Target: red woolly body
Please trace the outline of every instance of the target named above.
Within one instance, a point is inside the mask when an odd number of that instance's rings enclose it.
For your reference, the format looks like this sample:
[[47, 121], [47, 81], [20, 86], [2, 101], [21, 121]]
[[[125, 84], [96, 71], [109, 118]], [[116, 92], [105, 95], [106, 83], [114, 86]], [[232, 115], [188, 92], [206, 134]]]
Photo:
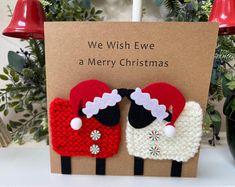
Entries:
[[[119, 148], [120, 140], [120, 124], [110, 127], [104, 125], [97, 120], [93, 117], [89, 119], [85, 117], [80, 117], [82, 121], [82, 127], [78, 130], [73, 130], [70, 125], [70, 121], [77, 116], [73, 111], [69, 100], [68, 100], [58, 98], [51, 102], [50, 109], [50, 120], [51, 140], [53, 148], [57, 153], [63, 156], [87, 156], [99, 158], [105, 158], [110, 157], [117, 153]], [[98, 131], [98, 138], [93, 136], [95, 134], [96, 136]]]

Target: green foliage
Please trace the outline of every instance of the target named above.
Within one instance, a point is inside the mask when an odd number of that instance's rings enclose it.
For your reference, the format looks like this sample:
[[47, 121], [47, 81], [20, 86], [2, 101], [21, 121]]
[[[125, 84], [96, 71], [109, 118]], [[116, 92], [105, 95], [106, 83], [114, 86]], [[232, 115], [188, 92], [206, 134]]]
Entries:
[[[13, 138], [17, 143], [22, 144], [24, 143], [24, 135], [31, 132], [31, 129], [41, 129], [41, 124], [47, 114], [46, 103], [45, 71], [44, 68], [45, 64], [44, 60], [40, 59], [41, 55], [37, 56], [35, 48], [38, 48], [41, 42], [37, 41], [29, 41], [29, 45], [28, 48], [30, 49], [31, 53], [21, 50], [22, 51], [17, 53], [9, 52], [9, 65], [3, 68], [3, 74], [1, 74], [0, 79], [8, 81], [5, 88], [0, 89], [1, 110], [6, 117], [11, 109], [18, 113], [22, 113], [24, 114], [21, 118], [16, 121], [10, 120], [7, 125], [8, 129], [13, 133]], [[42, 50], [39, 52], [43, 54]], [[39, 137], [43, 139], [43, 136]], [[46, 131], [45, 127], [43, 130]]]
[[190, 22], [207, 21], [212, 7], [212, 4], [210, 0], [204, 0], [200, 1], [196, 0], [189, 0], [184, 2], [186, 3], [181, 3], [177, 0], [172, 0], [176, 3], [173, 4], [177, 4], [180, 6], [174, 11], [173, 9], [172, 11], [171, 15], [170, 13], [167, 19], [169, 21], [179, 21]]
[[[0, 111], [6, 116], [8, 115], [10, 110], [14, 110], [21, 118], [15, 121], [10, 120], [7, 125], [8, 130], [12, 132], [14, 141], [20, 144], [24, 143], [24, 138], [26, 134], [32, 134], [33, 138], [37, 141], [48, 138], [47, 109], [46, 92], [45, 60], [44, 41], [32, 40], [28, 40], [28, 45], [25, 49], [21, 49], [17, 52], [9, 51], [8, 56], [9, 65], [3, 68], [3, 71], [0, 75], [0, 79], [6, 82], [6, 87], [0, 89]], [[102, 10], [97, 10], [93, 7], [90, 7], [90, 1], [86, 0], [79, 1], [77, 0], [54, 0], [49, 1], [43, 0], [42, 3], [45, 9], [47, 21], [95, 21], [102, 20], [101, 14]], [[8, 10], [11, 14], [11, 9]]]
[[180, 2], [177, 0], [164, 0], [164, 3], [166, 7], [170, 10], [170, 15], [173, 16], [177, 16], [180, 10]]
[[[213, 124], [214, 130], [218, 132], [220, 128], [221, 124], [221, 117], [219, 113], [215, 108], [212, 101], [221, 101], [225, 97], [229, 97], [235, 90], [235, 78], [233, 74], [235, 69], [230, 63], [231, 61], [235, 59], [235, 45], [234, 47], [235, 40], [235, 36], [219, 36], [217, 44], [212, 72], [210, 87], [209, 92], [209, 96], [207, 108], [207, 112], [205, 118], [204, 128], [205, 132], [209, 131], [209, 130]], [[200, 21], [201, 22], [207, 22], [211, 11], [212, 5], [213, 0], [194, 0], [184, 1], [184, 3], [180, 3], [178, 0], [174, 0], [174, 4], [179, 4], [179, 10], [174, 11], [172, 8], [173, 13], [169, 14], [167, 21], [175, 21], [196, 22]], [[235, 109], [235, 102], [231, 102], [232, 106], [234, 104]], [[229, 105], [232, 109], [231, 105]]]
[[205, 126], [204, 127], [204, 131], [206, 132], [210, 131], [211, 127], [213, 126], [215, 131], [214, 133], [216, 134], [220, 134], [219, 133], [221, 126], [221, 117], [220, 113], [216, 110], [215, 110], [214, 106], [210, 105], [208, 105], [206, 111], [205, 117], [204, 118], [204, 122], [209, 125]]
[[102, 20], [102, 16], [101, 18], [100, 15], [102, 12], [101, 10], [96, 10], [95, 7], [89, 8], [86, 7], [90, 7], [90, 3], [87, 1], [69, 0], [57, 0], [54, 4], [53, 2], [55, 1], [47, 1], [49, 5], [45, 6], [45, 8], [47, 15], [47, 21], [98, 21]]
[[235, 100], [234, 93], [231, 97], [231, 98], [226, 99], [226, 101], [224, 105], [224, 114], [230, 119], [234, 120], [235, 118]]
[[18, 73], [21, 73], [24, 67], [26, 62], [25, 58], [21, 56], [17, 53], [12, 51], [9, 51], [8, 54], [8, 59], [9, 67], [11, 67], [15, 69]]

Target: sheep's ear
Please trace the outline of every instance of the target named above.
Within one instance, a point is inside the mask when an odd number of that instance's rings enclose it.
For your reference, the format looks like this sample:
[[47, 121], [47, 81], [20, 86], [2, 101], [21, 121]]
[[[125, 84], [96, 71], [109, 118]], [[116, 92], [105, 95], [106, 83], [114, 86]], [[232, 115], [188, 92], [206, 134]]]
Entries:
[[114, 106], [110, 106], [105, 109], [99, 111], [98, 114], [94, 115], [94, 116], [98, 121], [107, 126], [113, 126], [119, 123], [120, 119], [120, 112], [119, 105], [117, 104]]

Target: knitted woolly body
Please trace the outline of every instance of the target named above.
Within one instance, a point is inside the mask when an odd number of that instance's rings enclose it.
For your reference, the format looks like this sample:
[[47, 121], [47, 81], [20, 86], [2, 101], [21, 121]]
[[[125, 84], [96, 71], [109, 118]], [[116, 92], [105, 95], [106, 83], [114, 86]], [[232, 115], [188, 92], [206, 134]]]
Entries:
[[166, 137], [164, 132], [164, 128], [167, 123], [165, 120], [161, 123], [157, 120], [155, 120], [149, 125], [143, 128], [133, 128], [128, 121], [126, 131], [126, 138], [128, 153], [133, 156], [138, 157], [145, 159], [149, 159], [162, 160], [166, 159], [186, 162], [195, 155], [198, 151], [200, 144], [202, 132], [202, 123], [203, 117], [202, 110], [199, 104], [195, 102], [187, 102], [181, 114], [175, 123], [176, 133], [173, 138]]
[[111, 90], [105, 83], [98, 80], [87, 80], [79, 83], [70, 90], [70, 96], [69, 100], [57, 98], [52, 101], [50, 105], [50, 123], [52, 142], [53, 149], [62, 156], [87, 156], [99, 158], [106, 158], [112, 156], [118, 152], [120, 141], [120, 127], [119, 123], [120, 117], [120, 112], [118, 104], [121, 100], [121, 96], [119, 95], [117, 90]]
[[202, 118], [202, 110], [199, 104], [192, 102], [186, 102], [184, 97], [176, 87], [166, 83], [154, 83], [142, 89], [138, 88], [134, 91], [128, 97], [129, 91], [128, 89], [111, 90], [105, 83], [97, 80], [88, 80], [79, 83], [70, 90], [70, 100], [57, 98], [51, 102], [50, 109], [50, 122], [52, 142], [53, 149], [59, 154], [63, 156], [87, 156], [99, 158], [105, 158], [110, 157], [118, 152], [120, 141], [121, 131], [119, 123], [120, 115], [119, 107], [117, 103], [120, 102], [122, 97], [127, 96], [132, 102], [128, 116], [128, 122], [126, 132], [127, 146], [129, 154], [137, 157], [155, 159], [172, 159], [178, 161], [186, 161], [192, 157], [198, 150], [201, 138]]
[[[73, 111], [71, 105], [69, 101], [64, 99], [57, 98], [51, 102], [50, 109], [50, 123], [52, 143], [53, 148], [56, 152], [62, 156], [87, 156], [99, 158], [105, 158], [110, 157], [117, 153], [120, 142], [120, 125], [118, 124], [110, 127], [104, 125], [93, 117], [88, 119], [84, 116], [80, 117], [82, 121], [82, 127], [77, 131], [71, 128], [70, 124], [71, 120], [77, 116]], [[93, 134], [97, 134], [98, 130], [98, 137]]]

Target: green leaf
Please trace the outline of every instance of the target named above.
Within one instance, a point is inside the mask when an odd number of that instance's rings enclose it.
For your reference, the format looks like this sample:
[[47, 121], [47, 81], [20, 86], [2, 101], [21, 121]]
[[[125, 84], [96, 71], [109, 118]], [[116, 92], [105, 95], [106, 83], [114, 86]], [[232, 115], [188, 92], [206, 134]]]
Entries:
[[30, 79], [35, 76], [34, 72], [32, 72], [34, 71], [28, 68], [24, 68], [22, 72], [24, 76], [26, 79]]
[[225, 110], [224, 108], [224, 114], [228, 116], [230, 118], [234, 119], [233, 114], [234, 116], [235, 108], [235, 98], [233, 98], [230, 100], [226, 99], [224, 106]]
[[31, 129], [30, 127], [29, 133], [31, 134], [35, 132], [37, 132], [35, 131], [39, 128], [37, 127], [32, 127]]
[[16, 121], [14, 121], [10, 120], [9, 123], [12, 128], [16, 128], [23, 125], [21, 124], [23, 123]]
[[18, 138], [16, 142], [17, 143], [20, 145], [23, 145], [25, 143], [22, 136]]
[[230, 90], [234, 90], [235, 88], [235, 81], [232, 81], [226, 84]]
[[15, 75], [15, 70], [11, 69], [10, 69], [10, 74], [13, 78]]
[[[191, 3], [195, 11], [198, 11], [198, 1], [192, 0]], [[189, 0], [189, 2], [190, 2], [190, 1]]]
[[229, 80], [227, 78], [223, 77], [222, 78], [222, 89], [224, 97], [226, 97], [230, 96], [232, 92], [231, 91], [228, 87], [227, 85], [229, 82]]
[[7, 129], [11, 132], [12, 132], [12, 129], [10, 125], [8, 123], [7, 125]]
[[39, 129], [39, 134], [40, 138], [41, 138], [46, 135], [48, 134], [48, 130], [43, 128], [42, 125]]
[[29, 111], [33, 111], [33, 106], [30, 102], [30, 104], [27, 104], [26, 107]]
[[15, 110], [16, 113], [19, 113], [24, 111], [24, 107], [23, 109], [20, 105], [17, 105], [14, 110]]
[[9, 80], [9, 79], [6, 75], [0, 74], [0, 79], [3, 80]]
[[27, 121], [26, 119], [19, 119], [19, 121], [23, 123]]
[[5, 108], [5, 104], [4, 104], [0, 106], [0, 112], [2, 112]]
[[204, 118], [204, 122], [208, 128], [212, 123], [212, 121], [207, 111]]
[[93, 7], [90, 12], [91, 15], [94, 15], [95, 13], [95, 8]]
[[27, 114], [22, 115], [25, 117], [30, 117], [31, 115], [27, 113]]
[[6, 116], [7, 116], [9, 112], [8, 109], [5, 109], [3, 113], [5, 117]]
[[16, 101], [9, 103], [10, 106], [13, 107], [19, 104], [19, 101]]
[[6, 67], [3, 67], [3, 72], [8, 75], [9, 72], [8, 71]]
[[211, 114], [210, 116], [212, 121], [215, 122], [220, 122], [221, 120], [221, 118], [218, 114], [214, 113], [216, 114]]
[[101, 10], [98, 10], [97, 9], [96, 14], [100, 14], [104, 11]]
[[234, 110], [235, 112], [235, 100], [234, 98], [231, 102], [231, 106], [230, 106], [233, 112]]
[[231, 81], [233, 77], [232, 73], [229, 73], [229, 72], [224, 75], [224, 76], [227, 80]]
[[36, 114], [38, 113], [38, 110], [34, 110], [33, 113]]
[[39, 125], [42, 123], [42, 120], [34, 120], [33, 122], [34, 126]]
[[214, 110], [215, 110], [213, 105], [208, 105], [206, 109], [207, 112], [210, 113], [214, 112]]
[[15, 52], [11, 51], [9, 51], [8, 54], [8, 58], [9, 66], [15, 70], [16, 71], [20, 73], [21, 73], [26, 63], [26, 62], [25, 58], [21, 56]]
[[166, 7], [170, 10], [173, 15], [177, 15], [180, 9], [180, 6], [179, 1], [175, 0], [164, 0], [164, 3]]
[[16, 84], [19, 80], [19, 75], [16, 74], [13, 78], [13, 79]]
[[40, 134], [39, 129], [37, 129], [33, 137], [34, 140], [38, 142], [40, 141], [40, 137], [39, 134], [39, 132]]

